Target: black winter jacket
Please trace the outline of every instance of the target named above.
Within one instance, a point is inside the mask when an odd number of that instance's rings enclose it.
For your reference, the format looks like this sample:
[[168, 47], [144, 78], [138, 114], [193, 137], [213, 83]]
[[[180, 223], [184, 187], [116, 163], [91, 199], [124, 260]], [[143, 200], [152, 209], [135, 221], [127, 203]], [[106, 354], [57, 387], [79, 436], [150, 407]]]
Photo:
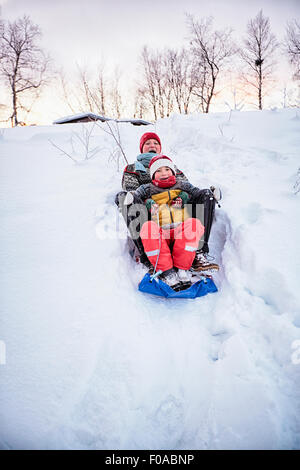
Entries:
[[175, 185], [169, 188], [159, 188], [151, 183], [141, 185], [133, 194], [136, 202], [144, 202], [153, 195], [165, 191], [175, 189], [179, 189], [189, 194], [190, 198], [188, 202], [191, 203], [197, 203], [202, 204], [208, 199], [212, 197], [212, 192], [208, 189], [200, 189], [194, 186], [186, 180], [177, 180]]

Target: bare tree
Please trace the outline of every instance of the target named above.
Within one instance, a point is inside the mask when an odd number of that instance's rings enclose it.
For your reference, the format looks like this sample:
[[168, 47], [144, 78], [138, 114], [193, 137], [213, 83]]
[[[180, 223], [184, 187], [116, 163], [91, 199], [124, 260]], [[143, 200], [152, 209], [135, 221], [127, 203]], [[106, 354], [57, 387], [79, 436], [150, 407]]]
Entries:
[[88, 111], [94, 113], [106, 114], [106, 107], [107, 91], [105, 86], [104, 69], [104, 65], [98, 65], [96, 72], [90, 70], [85, 66], [79, 66], [77, 63], [77, 81], [75, 87], [73, 90], [73, 98], [77, 103], [77, 107], [82, 112]]
[[107, 110], [107, 83], [105, 71], [105, 67], [104, 63], [98, 64], [95, 83], [92, 89], [91, 95], [94, 104], [95, 104], [97, 111], [104, 115], [106, 114]]
[[2, 22], [0, 30], [0, 74], [3, 78], [6, 85], [9, 87], [11, 95], [11, 104], [12, 112], [10, 117], [12, 125], [17, 126], [19, 123], [19, 109], [30, 111], [30, 107], [26, 109], [24, 99], [30, 95], [35, 101], [38, 97], [42, 87], [46, 82], [46, 73], [49, 68], [50, 59], [45, 54], [42, 49], [36, 45], [41, 36], [41, 32], [39, 26], [34, 24], [27, 15], [13, 22]]
[[121, 71], [120, 71], [119, 67], [116, 67], [112, 78], [111, 83], [112, 86], [110, 92], [110, 96], [111, 108], [112, 116], [118, 119], [121, 117], [122, 109], [122, 98], [120, 88]]
[[169, 117], [173, 109], [174, 105], [174, 92], [172, 84], [168, 78], [168, 74], [166, 57], [164, 53], [161, 53], [159, 57], [160, 65], [159, 71], [161, 75], [161, 79], [158, 84], [163, 85], [159, 87], [160, 99], [160, 113], [161, 117]]
[[134, 102], [134, 118], [138, 118], [142, 119], [146, 116], [145, 115], [149, 110], [147, 104], [147, 100], [146, 96], [147, 92], [145, 88], [145, 87], [140, 86], [136, 85], [135, 97]]
[[73, 104], [71, 94], [72, 96], [72, 92], [70, 90], [70, 83], [66, 78], [64, 70], [61, 68], [58, 72], [57, 76], [59, 85], [61, 86], [62, 92], [62, 98], [63, 100], [74, 115], [76, 111]]
[[110, 77], [106, 74], [104, 64], [97, 65], [97, 69], [89, 69], [85, 66], [81, 66], [77, 65], [77, 78], [73, 81], [66, 81], [64, 75], [60, 73], [60, 79], [64, 100], [68, 106], [73, 111], [88, 112], [105, 115], [110, 112], [115, 118], [120, 118], [122, 113], [122, 100], [120, 82], [122, 73], [119, 68], [116, 68]]
[[288, 53], [289, 59], [291, 63], [294, 68], [294, 77], [296, 80], [300, 80], [300, 23], [295, 19], [287, 23], [286, 32], [285, 42], [284, 44], [285, 48]]
[[200, 98], [201, 107], [204, 113], [208, 113], [212, 100], [216, 93], [216, 85], [218, 77], [220, 73], [230, 58], [235, 54], [236, 50], [232, 40], [232, 29], [225, 29], [218, 31], [213, 29], [213, 17], [203, 18], [198, 22], [192, 15], [187, 15], [188, 26], [190, 33], [190, 41], [191, 49], [198, 66], [197, 71], [197, 83], [195, 88], [193, 94]]
[[143, 94], [145, 98], [149, 101], [153, 111], [154, 119], [157, 120], [158, 116], [157, 96], [157, 92], [156, 87], [154, 76], [152, 72], [152, 62], [148, 48], [144, 47], [141, 54], [141, 60], [143, 68], [145, 83], [144, 87], [139, 87], [145, 89]]
[[258, 109], [262, 110], [263, 106], [263, 98], [266, 93], [266, 85], [271, 80], [274, 64], [273, 55], [278, 44], [275, 35], [270, 32], [270, 23], [269, 18], [263, 16], [263, 11], [260, 10], [256, 17], [248, 22], [247, 29], [247, 35], [244, 40], [244, 47], [240, 51], [240, 55], [247, 68], [247, 72], [242, 74], [243, 80], [255, 90], [258, 102]]
[[144, 90], [145, 88], [145, 96], [149, 101], [151, 103], [155, 120], [157, 120], [159, 113], [159, 91], [157, 86], [156, 79], [157, 73], [155, 74], [153, 70], [155, 60], [152, 55], [153, 54], [149, 51], [148, 47], [144, 47], [142, 51], [142, 58], [144, 69], [145, 85]]
[[145, 46], [142, 50], [141, 57], [141, 62], [143, 67], [144, 83], [142, 87], [144, 90], [144, 96], [150, 104], [153, 111], [154, 118], [156, 121], [158, 117], [164, 118], [169, 116], [173, 107], [173, 101], [172, 90], [166, 76], [165, 63], [163, 53], [156, 51], [150, 51], [148, 47]]
[[168, 115], [168, 111], [165, 113], [164, 98], [166, 91], [167, 91], [165, 87], [164, 78], [163, 61], [161, 52], [157, 51], [156, 53], [152, 51], [151, 64], [152, 68], [151, 72], [154, 80], [154, 84], [156, 88], [157, 96], [158, 107], [161, 119]]
[[80, 105], [81, 111], [86, 111], [95, 112], [95, 105], [94, 103], [95, 99], [95, 95], [93, 92], [91, 80], [87, 69], [78, 65], [77, 66], [79, 82], [78, 80], [79, 86], [78, 90], [76, 94], [77, 98], [81, 103]]
[[[0, 37], [2, 37], [4, 33], [5, 25], [4, 21], [1, 18], [0, 21]], [[0, 48], [0, 62], [4, 57], [4, 49], [3, 51], [1, 46]], [[1, 11], [0, 9], [0, 13], [1, 15]]]
[[166, 78], [169, 84], [169, 87], [173, 92], [179, 112], [187, 114], [190, 106], [193, 91], [194, 91], [197, 82], [198, 72], [198, 65], [185, 48], [178, 51], [171, 49], [167, 49], [164, 56], [166, 71]]

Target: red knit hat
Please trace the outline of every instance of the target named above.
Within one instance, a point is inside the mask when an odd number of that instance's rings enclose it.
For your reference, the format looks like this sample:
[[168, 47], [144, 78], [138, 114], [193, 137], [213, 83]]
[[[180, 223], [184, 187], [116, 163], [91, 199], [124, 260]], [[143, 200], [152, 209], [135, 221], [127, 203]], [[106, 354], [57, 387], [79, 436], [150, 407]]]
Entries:
[[142, 153], [144, 143], [148, 140], [153, 139], [157, 141], [160, 145], [161, 147], [161, 142], [159, 136], [157, 134], [150, 132], [148, 132], [143, 134], [140, 140], [140, 152]]
[[161, 155], [157, 155], [152, 158], [149, 164], [149, 168], [151, 179], [152, 179], [156, 171], [160, 168], [164, 166], [169, 167], [173, 172], [175, 176], [176, 174], [176, 169], [174, 164], [170, 158], [164, 155], [160, 154]]

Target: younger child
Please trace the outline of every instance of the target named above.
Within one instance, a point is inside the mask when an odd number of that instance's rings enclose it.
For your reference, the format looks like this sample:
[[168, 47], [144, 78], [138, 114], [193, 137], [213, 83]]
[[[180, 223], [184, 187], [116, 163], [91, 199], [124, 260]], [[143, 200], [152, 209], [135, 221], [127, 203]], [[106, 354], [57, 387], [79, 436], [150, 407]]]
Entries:
[[192, 202], [194, 198], [200, 200], [203, 190], [195, 187], [188, 182], [176, 179], [176, 167], [169, 157], [160, 154], [153, 157], [150, 162], [149, 167], [152, 182], [141, 186], [134, 192], [134, 201], [143, 201], [151, 214], [151, 219], [143, 224], [140, 234], [146, 254], [152, 265], [156, 267], [156, 271], [161, 271], [160, 278], [175, 290], [190, 287], [191, 283], [191, 275], [189, 271], [193, 262], [200, 239], [204, 232], [204, 228], [199, 219], [191, 218], [184, 206], [187, 202]]

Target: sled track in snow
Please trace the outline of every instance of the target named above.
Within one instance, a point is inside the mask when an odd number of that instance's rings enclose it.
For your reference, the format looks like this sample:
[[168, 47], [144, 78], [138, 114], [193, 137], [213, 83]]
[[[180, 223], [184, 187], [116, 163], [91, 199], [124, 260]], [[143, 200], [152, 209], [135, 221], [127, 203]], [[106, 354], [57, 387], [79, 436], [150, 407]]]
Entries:
[[[128, 255], [126, 239], [116, 240], [110, 244], [104, 262], [113, 266], [113, 272], [108, 271], [107, 293], [113, 314], [107, 312], [103, 329], [99, 334], [99, 351], [89, 378], [70, 414], [68, 422], [59, 430], [55, 430], [55, 436], [61, 436], [60, 447], [84, 449], [200, 449], [277, 448], [295, 445], [287, 434], [283, 437], [282, 430], [275, 428], [273, 416], [285, 416], [284, 426], [297, 428], [297, 420], [291, 413], [297, 399], [289, 397], [293, 390], [293, 379], [274, 355], [270, 339], [279, 333], [280, 326], [273, 321], [280, 318], [270, 305], [266, 305], [262, 299], [252, 295], [241, 282], [242, 272], [239, 247], [229, 219], [224, 210], [218, 210], [211, 234], [210, 251], [220, 265], [220, 272], [214, 276], [219, 292], [192, 300], [158, 298], [140, 293], [136, 286], [146, 271]], [[284, 375], [284, 384], [289, 383], [287, 394], [280, 386]], [[262, 423], [258, 430], [257, 422]]]

